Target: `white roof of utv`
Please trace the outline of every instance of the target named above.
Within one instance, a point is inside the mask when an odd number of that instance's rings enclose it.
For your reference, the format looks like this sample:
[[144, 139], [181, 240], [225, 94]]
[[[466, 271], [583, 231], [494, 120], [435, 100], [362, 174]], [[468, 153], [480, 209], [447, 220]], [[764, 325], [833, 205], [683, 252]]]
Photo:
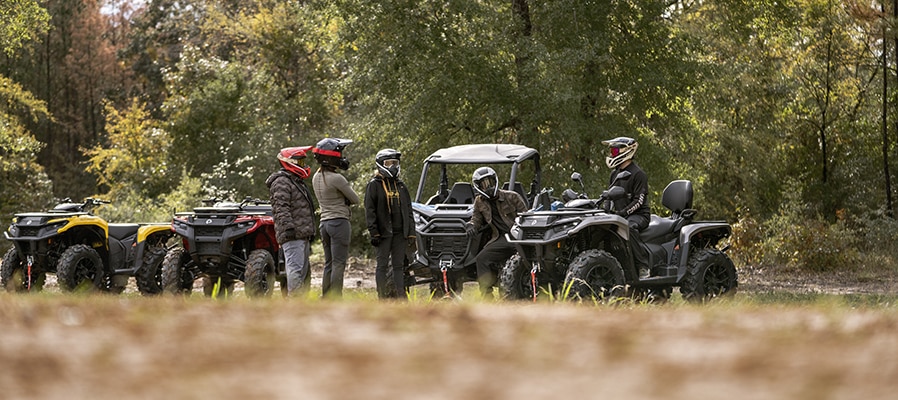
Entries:
[[538, 155], [538, 151], [523, 145], [511, 144], [470, 144], [455, 146], [438, 150], [425, 159], [425, 163], [444, 164], [494, 164], [519, 162]]

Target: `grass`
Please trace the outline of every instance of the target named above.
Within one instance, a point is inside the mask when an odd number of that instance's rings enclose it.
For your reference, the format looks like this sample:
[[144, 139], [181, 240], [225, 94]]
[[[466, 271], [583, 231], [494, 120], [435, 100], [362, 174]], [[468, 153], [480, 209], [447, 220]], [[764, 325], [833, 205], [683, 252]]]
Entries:
[[414, 288], [409, 302], [380, 301], [371, 289], [347, 289], [343, 301], [322, 300], [314, 290], [299, 298], [250, 299], [238, 291], [233, 297], [213, 299], [196, 292], [191, 297], [83, 294], [67, 294], [51, 291], [27, 294], [0, 293], [0, 366], [5, 367], [0, 382], [5, 398], [331, 398], [509, 398], [521, 396], [604, 397], [695, 399], [702, 393], [725, 393], [729, 399], [779, 398], [804, 399], [888, 398], [894, 391], [898, 343], [894, 339], [894, 327], [898, 325], [897, 295], [846, 295], [767, 293], [739, 293], [731, 299], [704, 305], [689, 304], [676, 293], [668, 303], [658, 305], [621, 298], [609, 305], [587, 302], [484, 301], [477, 290], [466, 288], [459, 299], [441, 300]]

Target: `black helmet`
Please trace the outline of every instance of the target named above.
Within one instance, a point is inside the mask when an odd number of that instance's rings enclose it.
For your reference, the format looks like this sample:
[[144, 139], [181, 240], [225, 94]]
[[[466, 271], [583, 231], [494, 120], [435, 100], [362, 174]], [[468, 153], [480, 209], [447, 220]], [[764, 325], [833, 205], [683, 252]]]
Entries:
[[496, 172], [491, 167], [480, 167], [473, 173], [472, 180], [473, 187], [476, 192], [490, 199], [495, 199], [498, 195], [498, 180]]
[[313, 151], [314, 156], [317, 162], [323, 166], [347, 170], [349, 167], [349, 161], [344, 158], [342, 154], [345, 147], [352, 143], [352, 140], [333, 138], [325, 138], [318, 142]]
[[394, 149], [383, 149], [378, 152], [375, 157], [375, 162], [378, 169], [383, 176], [390, 178], [395, 178], [399, 176], [400, 170], [400, 161], [401, 153]]

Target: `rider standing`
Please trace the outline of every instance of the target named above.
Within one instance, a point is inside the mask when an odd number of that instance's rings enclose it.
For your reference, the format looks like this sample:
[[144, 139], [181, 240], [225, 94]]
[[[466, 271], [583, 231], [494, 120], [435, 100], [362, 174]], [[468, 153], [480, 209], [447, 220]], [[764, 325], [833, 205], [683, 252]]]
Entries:
[[[394, 149], [382, 149], [375, 156], [376, 173], [366, 186], [365, 199], [366, 221], [371, 243], [376, 251], [376, 285], [379, 298], [385, 299], [392, 295], [401, 300], [406, 300], [405, 269], [406, 250], [415, 237], [415, 228], [412, 215], [410, 194], [404, 182], [399, 178], [401, 153]], [[390, 268], [396, 293], [388, 293], [387, 289], [388, 285], [387, 274]]]
[[343, 139], [327, 138], [318, 142], [313, 151], [316, 161], [321, 165], [313, 178], [313, 186], [320, 208], [320, 231], [325, 260], [325, 266], [322, 281], [322, 297], [342, 298], [343, 282], [350, 244], [351, 228], [349, 220], [351, 213], [350, 206], [360, 204], [360, 198], [354, 191], [347, 180], [337, 169], [347, 170], [350, 162], [342, 155], [343, 149], [353, 141]]
[[478, 281], [481, 293], [485, 299], [492, 297], [492, 287], [496, 284], [498, 272], [504, 264], [516, 251], [515, 246], [507, 241], [506, 235], [513, 225], [517, 214], [528, 210], [520, 194], [513, 191], [500, 189], [496, 172], [491, 167], [481, 167], [474, 171], [472, 178], [473, 187], [477, 195], [474, 201], [472, 218], [466, 225], [466, 234], [470, 238], [487, 226], [491, 228], [489, 241], [479, 253], [476, 258]]
[[281, 149], [277, 157], [281, 166], [280, 170], [271, 174], [266, 183], [269, 188], [276, 234], [276, 238], [284, 253], [287, 278], [287, 292], [289, 296], [302, 289], [302, 285], [310, 271], [309, 265], [310, 241], [315, 235], [314, 216], [314, 207], [311, 195], [304, 181], [310, 176], [311, 169], [306, 164], [307, 151], [311, 150], [311, 146], [305, 147], [294, 147]]
[[[635, 139], [627, 137], [619, 137], [601, 142], [610, 148], [610, 153], [606, 160], [606, 165], [612, 169], [610, 177], [610, 184], [624, 188], [627, 194], [624, 198], [614, 201], [613, 208], [618, 215], [628, 220], [630, 231], [629, 240], [634, 259], [639, 270], [640, 279], [649, 276], [648, 254], [638, 234], [647, 227], [650, 221], [650, 208], [648, 202], [648, 179], [646, 174], [633, 160], [639, 144]], [[627, 170], [631, 175], [627, 178], [616, 181], [618, 174]]]

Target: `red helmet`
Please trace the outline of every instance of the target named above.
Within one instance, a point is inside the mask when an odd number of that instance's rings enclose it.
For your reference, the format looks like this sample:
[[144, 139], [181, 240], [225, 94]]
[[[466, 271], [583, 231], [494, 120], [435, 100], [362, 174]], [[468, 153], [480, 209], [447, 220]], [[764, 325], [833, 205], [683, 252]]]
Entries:
[[310, 176], [311, 168], [307, 166], [305, 161], [308, 151], [312, 149], [312, 146], [302, 146], [298, 147], [291, 147], [281, 149], [277, 157], [280, 163], [284, 169], [299, 176], [300, 178], [305, 179]]

